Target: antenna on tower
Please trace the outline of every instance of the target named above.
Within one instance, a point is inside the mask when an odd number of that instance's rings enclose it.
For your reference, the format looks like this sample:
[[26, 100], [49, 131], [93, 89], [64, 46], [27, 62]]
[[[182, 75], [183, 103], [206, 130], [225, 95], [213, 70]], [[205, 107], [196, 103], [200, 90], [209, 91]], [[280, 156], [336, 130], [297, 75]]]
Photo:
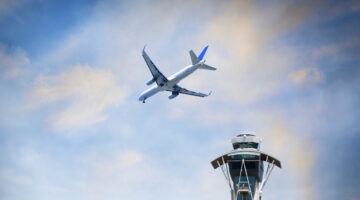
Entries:
[[211, 163], [214, 169], [220, 167], [227, 182], [230, 188], [231, 196], [231, 200], [261, 200], [262, 192], [265, 185], [275, 165], [281, 169], [281, 162], [277, 159], [260, 151], [260, 147], [261, 139], [254, 134], [244, 133], [237, 136], [231, 140], [234, 150], [215, 159]]

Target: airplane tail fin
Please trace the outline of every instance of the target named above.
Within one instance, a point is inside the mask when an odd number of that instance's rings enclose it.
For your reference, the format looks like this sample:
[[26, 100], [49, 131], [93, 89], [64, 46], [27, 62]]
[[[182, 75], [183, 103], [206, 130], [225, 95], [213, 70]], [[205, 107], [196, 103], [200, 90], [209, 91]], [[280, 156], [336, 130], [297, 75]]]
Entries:
[[190, 54], [191, 60], [193, 65], [200, 63], [199, 68], [202, 69], [211, 70], [215, 70], [217, 69], [213, 67], [206, 64], [205, 65], [205, 60], [203, 60], [203, 59], [208, 48], [208, 44], [202, 51], [199, 56], [196, 56], [196, 55], [193, 50], [190, 50]]
[[203, 58], [208, 48], [208, 44], [203, 50], [198, 57], [198, 61], [199, 59], [200, 61], [204, 59]]
[[190, 53], [189, 51], [192, 63], [192, 65], [194, 65], [198, 63], [199, 61], [198, 57], [196, 55], [193, 50], [190, 50]]
[[208, 44], [202, 51], [199, 56], [196, 56], [196, 55], [193, 50], [190, 50], [190, 55], [193, 66], [194, 65], [198, 63], [203, 60], [203, 58], [208, 48]]

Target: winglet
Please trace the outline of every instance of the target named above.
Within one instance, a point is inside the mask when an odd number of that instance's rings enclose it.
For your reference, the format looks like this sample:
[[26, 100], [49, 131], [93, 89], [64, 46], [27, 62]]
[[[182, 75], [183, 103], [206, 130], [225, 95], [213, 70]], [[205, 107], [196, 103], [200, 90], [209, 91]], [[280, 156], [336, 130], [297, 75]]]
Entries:
[[202, 51], [198, 57], [198, 59], [200, 62], [203, 58], [208, 48], [208, 44]]
[[143, 52], [145, 51], [146, 45], [144, 45]]

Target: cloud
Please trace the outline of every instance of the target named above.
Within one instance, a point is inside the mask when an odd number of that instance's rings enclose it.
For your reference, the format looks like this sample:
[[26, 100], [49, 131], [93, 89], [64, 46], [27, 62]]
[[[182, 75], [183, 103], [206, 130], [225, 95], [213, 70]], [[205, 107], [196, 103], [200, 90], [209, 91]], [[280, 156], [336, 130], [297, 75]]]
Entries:
[[17, 9], [22, 7], [28, 4], [34, 0], [0, 0], [0, 20], [5, 16], [7, 16], [13, 14], [16, 10]]
[[137, 197], [154, 197], [159, 194], [157, 189], [163, 177], [159, 175], [159, 171], [153, 161], [149, 157], [148, 155], [141, 152], [129, 149], [125, 151], [115, 153], [113, 156], [108, 157], [104, 157], [100, 155], [92, 155], [87, 158], [88, 170], [89, 176], [84, 176], [79, 182], [79, 190], [84, 192], [81, 194], [87, 199], [101, 199], [105, 197], [107, 199], [116, 199], [120, 198], [133, 199]]
[[118, 172], [121, 171], [128, 170], [137, 165], [144, 162], [144, 159], [142, 154], [138, 152], [134, 151], [126, 151], [128, 152], [124, 152], [111, 160], [108, 162], [100, 162], [98, 166], [96, 163], [98, 169], [97, 169], [99, 173], [109, 174], [113, 174]]
[[5, 162], [10, 164], [0, 166], [0, 184], [4, 190], [8, 190], [8, 194], [16, 194], [19, 192], [14, 189], [13, 185], [17, 185], [20, 189], [22, 185], [28, 188], [33, 188], [37, 181], [42, 178], [41, 174], [44, 170], [45, 156], [40, 153], [34, 149], [26, 146], [19, 146], [15, 149], [12, 149], [5, 145], [4, 149], [7, 149], [3, 152], [7, 152], [7, 156], [0, 161]]
[[324, 74], [317, 69], [312, 67], [308, 67], [296, 71], [290, 74], [289, 74], [288, 78], [293, 82], [296, 84], [301, 85], [311, 85], [316, 84], [322, 82], [324, 78]]
[[[154, 199], [152, 198], [192, 199], [206, 198], [207, 199], [214, 199], [214, 197], [223, 197], [228, 194], [227, 186], [224, 181], [221, 173], [211, 169], [210, 163], [205, 162], [199, 167], [196, 162], [190, 162], [187, 158], [179, 162], [178, 157], [189, 157], [184, 155], [179, 155], [174, 157], [174, 154], [165, 152], [159, 155], [154, 155], [151, 153], [146, 153], [136, 150], [129, 150], [118, 152], [114, 156], [107, 157], [95, 156], [93, 155], [87, 158], [91, 170], [87, 172], [92, 175], [82, 177], [79, 190], [83, 192], [83, 196], [87, 199], [101, 199], [105, 197], [108, 199], [114, 199], [123, 198], [127, 199], [146, 198]], [[169, 160], [168, 156], [175, 158]], [[187, 166], [185, 169], [180, 166]], [[197, 160], [198, 156], [194, 155]]]
[[322, 45], [317, 48], [314, 48], [311, 52], [313, 58], [317, 60], [324, 59], [330, 60], [333, 62], [338, 62], [349, 61], [353, 60], [358, 61], [359, 59], [357, 52], [359, 51], [360, 44], [360, 40], [357, 36], [355, 32], [353, 32], [353, 35], [351, 34], [344, 39], [342, 39], [339, 41], [330, 41], [325, 44]]
[[30, 62], [30, 61], [25, 51], [20, 48], [10, 47], [0, 44], [0, 71], [2, 75], [5, 79], [14, 79], [19, 77], [25, 74], [25, 68], [29, 66]]
[[107, 119], [105, 112], [106, 109], [111, 106], [116, 106], [122, 103], [128, 94], [128, 91], [126, 87], [120, 86], [116, 83], [116, 79], [111, 71], [103, 70], [98, 70], [85, 65], [78, 65], [57, 75], [51, 76], [47, 76], [41, 75], [37, 78], [31, 91], [29, 107], [32, 108], [37, 108], [50, 105], [55, 109], [50, 114], [51, 125], [55, 128], [78, 127], [100, 122]]
[[[222, 91], [221, 98], [224, 101], [231, 99], [238, 104], [248, 105], [273, 96], [278, 94], [283, 90], [286, 83], [287, 72], [291, 71], [296, 65], [295, 55], [298, 53], [286, 44], [277, 42], [279, 38], [303, 23], [304, 21], [313, 10], [309, 4], [286, 3], [274, 9], [270, 8], [274, 5], [269, 5], [268, 14], [258, 14], [263, 12], [264, 7], [250, 1], [241, 1], [243, 2], [224, 3], [219, 6], [219, 10], [226, 10], [226, 12], [215, 13], [212, 19], [204, 23], [204, 27], [199, 35], [198, 39], [202, 41], [211, 41], [214, 48], [208, 63], [218, 67], [216, 74], [218, 76], [215, 80], [216, 91]], [[202, 83], [206, 80], [200, 80]]]
[[263, 126], [259, 128], [258, 135], [263, 139], [262, 150], [279, 159], [282, 163], [282, 169], [280, 169], [282, 176], [290, 175], [292, 180], [291, 181], [290, 187], [297, 188], [296, 194], [299, 199], [307, 199], [314, 198], [315, 190], [317, 182], [313, 180], [312, 174], [316, 162], [318, 149], [316, 149], [311, 141], [306, 137], [293, 130], [290, 126], [286, 125], [286, 120], [274, 114], [270, 114], [266, 113], [258, 117], [262, 118]]

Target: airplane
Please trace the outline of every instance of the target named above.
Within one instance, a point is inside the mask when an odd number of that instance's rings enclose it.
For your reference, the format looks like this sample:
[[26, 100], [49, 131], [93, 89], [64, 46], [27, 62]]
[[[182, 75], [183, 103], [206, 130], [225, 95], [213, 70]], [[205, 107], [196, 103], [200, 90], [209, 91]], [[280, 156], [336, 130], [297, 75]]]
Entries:
[[179, 95], [180, 93], [194, 96], [203, 97], [207, 97], [212, 93], [207, 94], [191, 91], [181, 87], [178, 84], [180, 81], [198, 69], [215, 70], [217, 69], [206, 64], [203, 58], [208, 48], [208, 45], [203, 49], [199, 56], [196, 56], [193, 50], [189, 51], [192, 63], [193, 64], [186, 67], [169, 77], [164, 76], [160, 71], [155, 65], [145, 51], [145, 46], [142, 51], [142, 55], [153, 77], [153, 78], [148, 81], [145, 85], [152, 85], [155, 81], [157, 85], [154, 85], [140, 94], [139, 101], [145, 102], [146, 99], [152, 96], [161, 91], [168, 91], [172, 94], [167, 98], [172, 99]]

